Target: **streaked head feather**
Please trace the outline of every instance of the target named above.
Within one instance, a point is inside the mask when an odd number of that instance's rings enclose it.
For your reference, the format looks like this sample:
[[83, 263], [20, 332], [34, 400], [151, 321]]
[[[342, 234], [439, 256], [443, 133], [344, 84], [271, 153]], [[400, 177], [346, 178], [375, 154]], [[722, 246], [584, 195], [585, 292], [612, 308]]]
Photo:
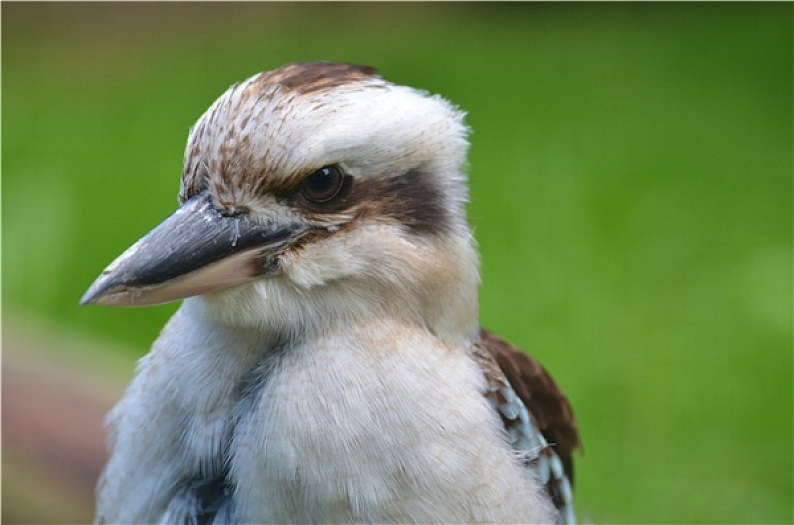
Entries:
[[[476, 336], [478, 265], [464, 211], [467, 195], [465, 175], [468, 129], [463, 122], [464, 113], [443, 98], [383, 80], [372, 68], [335, 63], [319, 62], [289, 65], [257, 75], [228, 89], [199, 119], [188, 138], [179, 199], [184, 201], [201, 191], [208, 191], [215, 206], [230, 213], [245, 212], [264, 221], [276, 216], [297, 217], [315, 227], [315, 233], [283, 253], [282, 276], [248, 286], [246, 292], [229, 290], [199, 300], [215, 301], [230, 307], [229, 319], [260, 321], [264, 311], [274, 310], [271, 318], [327, 322], [336, 315], [359, 315], [362, 311], [387, 309], [422, 322], [448, 326], [442, 331]], [[300, 199], [299, 185], [311, 172], [328, 165], [338, 165], [352, 181], [350, 194], [339, 202], [316, 209]], [[312, 288], [311, 296], [299, 291]]]

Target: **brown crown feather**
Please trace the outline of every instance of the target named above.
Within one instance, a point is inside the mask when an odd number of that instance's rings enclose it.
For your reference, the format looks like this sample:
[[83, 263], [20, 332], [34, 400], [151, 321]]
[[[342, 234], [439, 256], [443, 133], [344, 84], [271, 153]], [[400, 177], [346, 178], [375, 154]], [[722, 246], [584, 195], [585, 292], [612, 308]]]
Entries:
[[306, 94], [368, 79], [380, 78], [375, 68], [368, 66], [337, 62], [317, 61], [319, 62], [298, 62], [286, 64], [276, 69], [260, 74], [255, 82], [264, 85], [276, 84], [302, 94]]

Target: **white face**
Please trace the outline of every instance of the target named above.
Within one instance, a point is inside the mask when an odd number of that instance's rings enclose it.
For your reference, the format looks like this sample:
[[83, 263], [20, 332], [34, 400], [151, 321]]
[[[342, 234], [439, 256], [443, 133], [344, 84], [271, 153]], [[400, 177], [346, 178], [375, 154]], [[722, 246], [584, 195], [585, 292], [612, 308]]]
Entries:
[[[137, 275], [133, 263], [146, 257], [151, 244], [167, 244], [172, 221], [170, 217], [108, 269], [87, 302], [112, 289], [118, 304], [145, 304], [148, 293], [155, 302], [204, 293], [194, 307], [206, 309], [213, 317], [232, 324], [290, 323], [390, 310], [426, 317], [441, 315], [426, 310], [446, 311], [445, 303], [458, 303], [476, 317], [477, 262], [463, 210], [467, 197], [464, 169], [468, 144], [462, 113], [442, 98], [384, 81], [367, 68], [332, 63], [295, 64], [255, 76], [227, 90], [196, 123], [187, 142], [180, 192], [183, 209], [197, 214], [215, 237], [208, 236], [214, 256], [202, 251], [203, 229], [185, 250], [203, 257], [200, 264], [188, 261], [185, 274], [174, 277], [170, 258], [167, 280], [121, 279], [117, 274]], [[223, 245], [230, 233], [246, 243], [246, 253]], [[179, 217], [179, 229], [185, 227], [187, 211]], [[257, 248], [258, 234], [267, 248]], [[240, 222], [247, 231], [236, 234]]]

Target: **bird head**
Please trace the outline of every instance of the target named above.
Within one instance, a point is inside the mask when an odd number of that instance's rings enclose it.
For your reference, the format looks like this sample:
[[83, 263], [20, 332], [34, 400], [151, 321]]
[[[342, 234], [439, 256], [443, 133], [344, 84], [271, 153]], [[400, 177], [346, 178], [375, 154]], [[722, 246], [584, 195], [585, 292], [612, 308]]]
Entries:
[[373, 315], [400, 316], [443, 334], [476, 333], [478, 262], [465, 216], [467, 132], [462, 112], [440, 97], [383, 80], [372, 68], [339, 63], [319, 62], [291, 64], [256, 75], [226, 90], [196, 122], [188, 138], [179, 193], [180, 207], [108, 266], [88, 290], [80, 302], [114, 306], [143, 306], [188, 298], [192, 305], [229, 326], [268, 326], [295, 331]]

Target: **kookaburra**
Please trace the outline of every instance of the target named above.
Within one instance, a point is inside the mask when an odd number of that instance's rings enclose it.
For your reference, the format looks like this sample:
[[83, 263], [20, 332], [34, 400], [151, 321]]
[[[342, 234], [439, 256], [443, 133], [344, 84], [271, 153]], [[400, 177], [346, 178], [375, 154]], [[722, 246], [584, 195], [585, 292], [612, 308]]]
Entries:
[[383, 80], [372, 68], [341, 63], [292, 63], [232, 86], [199, 118], [188, 137], [179, 195], [180, 207], [107, 267], [82, 298], [82, 303], [132, 307], [185, 299], [144, 358], [124, 396], [108, 416], [111, 454], [97, 487], [96, 520], [101, 523], [337, 523], [342, 522], [455, 523], [487, 522], [544, 523], [573, 521], [571, 454], [580, 444], [568, 401], [539, 364], [481, 328], [478, 321], [479, 262], [465, 214], [467, 134], [462, 112], [443, 98]]

